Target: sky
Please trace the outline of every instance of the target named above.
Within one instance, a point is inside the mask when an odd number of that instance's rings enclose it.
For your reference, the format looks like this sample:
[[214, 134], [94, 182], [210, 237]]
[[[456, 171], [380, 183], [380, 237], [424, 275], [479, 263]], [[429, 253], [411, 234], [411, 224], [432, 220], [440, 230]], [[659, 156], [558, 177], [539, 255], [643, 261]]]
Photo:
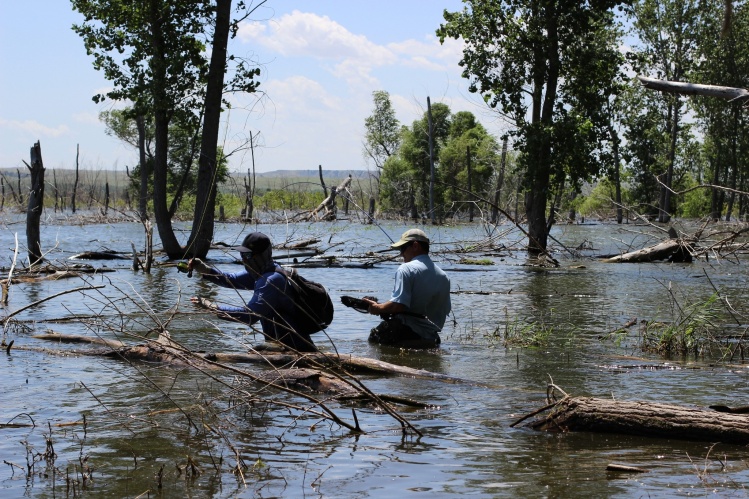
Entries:
[[[230, 155], [230, 169], [244, 173], [254, 164], [249, 150], [236, 150], [252, 136], [256, 145], [254, 160], [256, 171], [315, 169], [356, 170], [371, 167], [363, 155], [364, 121], [373, 111], [372, 91], [387, 90], [399, 121], [406, 126], [424, 115], [428, 96], [432, 103], [446, 103], [452, 111], [472, 111], [490, 132], [499, 134], [501, 125], [476, 95], [468, 93], [468, 81], [460, 76], [461, 41], [449, 40], [442, 46], [435, 35], [444, 10], [462, 11], [461, 0], [379, 0], [375, 2], [348, 0], [267, 0], [240, 29], [237, 38], [230, 44], [230, 52], [257, 62], [261, 69], [260, 84], [262, 99], [249, 95], [232, 95], [232, 110], [223, 116], [220, 143]], [[135, 149], [106, 134], [98, 113], [122, 105], [109, 101], [96, 105], [91, 97], [112, 87], [95, 68], [80, 39], [70, 28], [83, 19], [63, 0], [0, 1], [3, 14], [0, 23], [0, 168], [25, 168], [31, 146], [40, 141], [45, 168], [75, 168], [78, 147], [80, 168], [99, 170], [123, 170], [138, 163]]]

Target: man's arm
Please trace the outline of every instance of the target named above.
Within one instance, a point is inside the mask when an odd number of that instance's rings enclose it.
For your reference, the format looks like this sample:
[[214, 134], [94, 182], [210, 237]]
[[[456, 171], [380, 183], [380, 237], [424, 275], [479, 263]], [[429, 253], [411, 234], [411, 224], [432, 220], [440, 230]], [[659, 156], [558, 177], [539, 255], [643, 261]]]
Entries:
[[363, 297], [363, 301], [369, 302], [368, 313], [375, 315], [388, 315], [401, 313], [407, 311], [407, 307], [400, 303], [389, 301], [382, 303], [378, 303]]

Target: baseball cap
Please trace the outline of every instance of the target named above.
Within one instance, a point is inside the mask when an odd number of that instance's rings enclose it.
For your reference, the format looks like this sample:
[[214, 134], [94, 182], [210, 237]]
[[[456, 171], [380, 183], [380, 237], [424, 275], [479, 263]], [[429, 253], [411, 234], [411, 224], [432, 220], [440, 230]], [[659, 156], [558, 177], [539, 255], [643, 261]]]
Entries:
[[404, 245], [414, 241], [429, 243], [429, 239], [426, 234], [422, 230], [418, 229], [410, 229], [402, 234], [400, 240], [392, 244], [390, 248], [397, 249]]
[[253, 254], [257, 254], [263, 252], [271, 246], [271, 241], [265, 234], [258, 232], [253, 232], [246, 236], [243, 241], [241, 246], [232, 247], [232, 249], [243, 253], [249, 252]]

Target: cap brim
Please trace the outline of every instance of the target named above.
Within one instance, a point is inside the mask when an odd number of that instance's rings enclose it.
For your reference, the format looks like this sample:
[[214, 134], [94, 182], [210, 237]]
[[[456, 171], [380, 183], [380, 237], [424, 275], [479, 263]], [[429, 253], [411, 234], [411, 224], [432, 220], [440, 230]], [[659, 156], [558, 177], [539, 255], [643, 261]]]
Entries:
[[392, 250], [393, 249], [397, 249], [413, 241], [405, 240], [399, 240], [391, 245]]
[[236, 247], [231, 247], [232, 250], [240, 252], [252, 252], [252, 250], [247, 248], [243, 246], [234, 246]]

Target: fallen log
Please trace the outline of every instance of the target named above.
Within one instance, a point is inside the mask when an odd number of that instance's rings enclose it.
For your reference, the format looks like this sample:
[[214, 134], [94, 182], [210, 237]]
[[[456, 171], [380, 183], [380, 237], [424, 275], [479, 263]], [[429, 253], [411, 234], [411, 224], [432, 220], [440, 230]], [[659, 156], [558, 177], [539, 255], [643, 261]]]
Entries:
[[[322, 366], [334, 369], [342, 369], [349, 372], [390, 375], [423, 379], [429, 379], [458, 384], [481, 385], [476, 382], [439, 373], [397, 365], [375, 359], [344, 354], [312, 353], [305, 354], [265, 352], [261, 353], [240, 353], [194, 352], [186, 350], [173, 343], [167, 336], [162, 335], [159, 340], [131, 346], [123, 346], [115, 341], [83, 336], [54, 333], [47, 333], [32, 336], [36, 339], [60, 342], [102, 344], [111, 341], [111, 348], [104, 350], [78, 351], [74, 353], [179, 365], [191, 365], [202, 368], [209, 367], [211, 363], [249, 363], [269, 365], [279, 368], [294, 367], [314, 368]], [[27, 347], [15, 347], [19, 349], [31, 349]]]
[[606, 263], [639, 263], [670, 259], [670, 261], [687, 262], [691, 262], [691, 245], [680, 239], [669, 239], [653, 246], [619, 255], [603, 260]]
[[552, 411], [547, 415], [529, 423], [528, 427], [541, 431], [578, 431], [608, 433], [699, 441], [705, 441], [744, 445], [749, 444], [749, 418], [743, 415], [719, 412], [707, 409], [641, 401], [623, 401], [586, 397], [571, 397], [567, 396], [549, 407]]

